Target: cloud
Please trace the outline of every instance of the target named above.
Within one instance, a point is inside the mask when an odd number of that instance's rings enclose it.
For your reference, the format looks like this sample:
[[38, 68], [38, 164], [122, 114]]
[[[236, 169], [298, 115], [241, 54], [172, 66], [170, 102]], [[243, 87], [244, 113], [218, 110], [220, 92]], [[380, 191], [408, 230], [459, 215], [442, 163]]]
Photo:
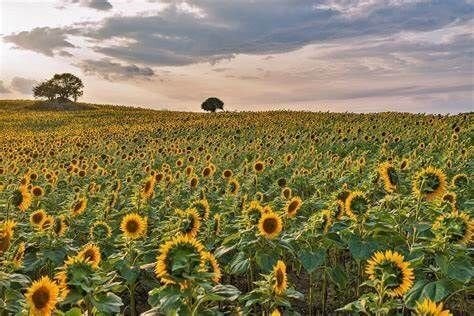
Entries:
[[[220, 60], [233, 58], [237, 54], [258, 54], [265, 55], [293, 51], [311, 43], [319, 43], [339, 39], [348, 39], [360, 36], [386, 36], [403, 32], [411, 32], [436, 30], [453, 23], [461, 23], [472, 18], [474, 6], [470, 3], [461, 0], [437, 1], [394, 0], [386, 1], [357, 1], [356, 12], [348, 12], [352, 1], [322, 1], [319, 6], [309, 1], [299, 0], [292, 1], [276, 0], [269, 3], [265, 1], [243, 2], [187, 0], [189, 1], [166, 1], [169, 5], [161, 12], [135, 16], [114, 16], [106, 18], [99, 24], [86, 30], [83, 35], [97, 42], [93, 47], [95, 51], [111, 57], [130, 62], [138, 62], [162, 66], [175, 66], [206, 62], [214, 63]], [[123, 43], [108, 45], [102, 42], [119, 38], [129, 39]]]
[[14, 77], [12, 80], [10, 85], [11, 89], [19, 92], [23, 94], [31, 94], [33, 86], [37, 84], [36, 80], [29, 79], [21, 77]]
[[112, 9], [113, 7], [109, 1], [107, 0], [63, 0], [58, 7], [60, 9], [65, 9], [68, 3], [69, 4], [75, 4], [79, 3], [81, 6], [90, 8], [95, 9], [101, 11], [107, 11]]
[[119, 80], [140, 79], [146, 79], [154, 76], [155, 74], [153, 70], [149, 67], [140, 67], [134, 64], [123, 65], [119, 63], [114, 62], [109, 59], [94, 60], [85, 60], [75, 65], [82, 69], [84, 73], [98, 76], [106, 80], [113, 81]]
[[73, 34], [77, 33], [77, 30], [72, 28], [60, 28], [38, 27], [28, 31], [24, 31], [5, 36], [3, 37], [3, 41], [15, 44], [17, 48], [29, 50], [49, 56], [54, 56], [56, 50], [64, 48], [74, 48], [75, 46], [66, 40], [68, 34]]
[[3, 82], [3, 81], [0, 80], [0, 94], [5, 94], [10, 93], [10, 90], [6, 87], [5, 86]]

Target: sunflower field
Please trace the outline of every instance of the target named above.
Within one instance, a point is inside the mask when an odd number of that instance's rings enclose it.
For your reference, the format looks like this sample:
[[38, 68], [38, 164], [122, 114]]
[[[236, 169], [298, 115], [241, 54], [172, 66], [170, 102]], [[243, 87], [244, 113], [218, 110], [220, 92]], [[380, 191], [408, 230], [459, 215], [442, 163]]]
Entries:
[[363, 114], [292, 112], [193, 113], [160, 111], [102, 105], [85, 105], [79, 109], [64, 111], [37, 108], [32, 101], [0, 101], [0, 315], [310, 315], [333, 314], [397, 315], [470, 315], [474, 310], [473, 259], [474, 205], [473, 114], [437, 115], [398, 113]]

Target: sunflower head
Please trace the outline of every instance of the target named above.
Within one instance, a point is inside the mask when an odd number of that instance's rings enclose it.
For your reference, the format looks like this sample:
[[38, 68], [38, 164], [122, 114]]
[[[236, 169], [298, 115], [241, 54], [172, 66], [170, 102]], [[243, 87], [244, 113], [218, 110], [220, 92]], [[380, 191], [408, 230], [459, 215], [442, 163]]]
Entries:
[[85, 259], [83, 260], [91, 263], [92, 267], [96, 268], [99, 266], [101, 259], [101, 254], [100, 249], [97, 245], [90, 243], [86, 245], [82, 247], [82, 248], [77, 255], [80, 258]]
[[64, 218], [64, 216], [59, 216], [61, 217], [56, 218], [53, 225], [53, 229], [54, 233], [58, 236], [63, 236], [66, 231], [68, 227]]
[[280, 260], [279, 259], [273, 269], [273, 291], [278, 295], [284, 294], [287, 289], [287, 281], [286, 266], [284, 262]]
[[256, 225], [260, 219], [261, 216], [263, 212], [263, 208], [259, 201], [255, 200], [253, 200], [245, 207], [244, 212], [246, 218], [248, 222], [252, 225]]
[[111, 229], [109, 225], [106, 222], [102, 221], [96, 221], [92, 226], [89, 231], [89, 235], [92, 240], [98, 241], [102, 241], [106, 239], [111, 237]]
[[201, 224], [201, 220], [199, 214], [195, 208], [191, 208], [184, 211], [178, 209], [176, 212], [180, 219], [180, 229], [181, 233], [187, 236], [192, 237], [196, 237], [199, 231]]
[[206, 219], [209, 217], [210, 211], [210, 206], [207, 200], [208, 199], [202, 199], [193, 202], [190, 207], [196, 209], [201, 219]]
[[270, 213], [263, 213], [259, 221], [258, 227], [260, 234], [266, 238], [270, 239], [274, 239], [275, 238], [281, 233], [282, 229], [282, 221], [279, 215], [273, 212], [268, 212]]
[[199, 182], [199, 179], [195, 176], [193, 176], [189, 181], [189, 186], [193, 189], [195, 189], [197, 186]]
[[457, 211], [450, 212], [452, 213], [439, 216], [435, 221], [432, 226], [432, 230], [435, 234], [438, 240], [444, 241], [448, 243], [460, 243], [469, 245], [472, 240], [474, 233], [474, 220], [470, 219], [468, 214], [463, 212]]
[[32, 195], [35, 197], [39, 197], [43, 196], [44, 192], [44, 190], [39, 186], [33, 186], [31, 190]]
[[150, 176], [145, 182], [143, 185], [141, 192], [141, 195], [143, 199], [150, 199], [152, 196], [154, 192], [154, 191], [156, 180], [155, 176]]
[[58, 300], [59, 289], [57, 284], [46, 276], [45, 276], [40, 279], [32, 283], [28, 289], [25, 295], [28, 306], [31, 314], [34, 315], [51, 315], [54, 310]]
[[350, 193], [346, 200], [345, 205], [345, 211], [348, 216], [354, 220], [358, 220], [362, 218], [367, 213], [369, 205], [367, 198], [366, 199], [365, 194], [359, 191], [355, 191]]
[[414, 278], [413, 271], [410, 267], [409, 263], [404, 261], [404, 257], [398, 253], [388, 250], [383, 253], [381, 252], [376, 252], [368, 262], [365, 271], [370, 280], [382, 283], [387, 289], [387, 294], [392, 297], [402, 296], [412, 287]]
[[456, 174], [452, 179], [452, 186], [456, 188], [457, 189], [461, 189], [466, 188], [469, 183], [469, 179], [467, 175], [465, 174]]
[[210, 272], [212, 275], [212, 279], [215, 283], [219, 283], [222, 275], [221, 272], [219, 265], [216, 259], [212, 253], [205, 251], [204, 250], [202, 254], [201, 271], [204, 272]]
[[432, 301], [428, 298], [426, 298], [422, 301], [417, 303], [415, 311], [415, 315], [420, 316], [452, 316], [452, 315], [449, 310], [443, 310], [443, 303], [436, 304], [436, 302]]
[[12, 261], [15, 268], [16, 269], [18, 269], [22, 267], [26, 246], [24, 242], [22, 242], [18, 247], [13, 257]]
[[46, 218], [47, 217], [47, 213], [42, 209], [41, 209], [34, 212], [30, 215], [30, 221], [31, 225], [35, 227], [40, 228], [43, 222]]
[[11, 240], [12, 240], [14, 231], [13, 230], [17, 223], [11, 220], [7, 220], [3, 222], [0, 222], [0, 254], [1, 254], [7, 250], [10, 246]]
[[281, 192], [282, 197], [287, 200], [291, 199], [292, 195], [292, 191], [291, 188], [287, 187], [284, 187]]
[[51, 215], [47, 215], [43, 221], [42, 222], [40, 226], [40, 230], [44, 230], [42, 231], [48, 230], [54, 227], [55, 223], [55, 218]]
[[233, 174], [232, 170], [228, 169], [225, 169], [222, 173], [222, 177], [225, 179], [230, 179], [233, 175]]
[[239, 182], [234, 178], [230, 178], [228, 182], [228, 192], [232, 195], [237, 195], [239, 190], [240, 186]]
[[11, 198], [12, 204], [17, 208], [22, 211], [25, 211], [30, 207], [32, 198], [31, 195], [30, 191], [26, 185], [21, 185], [17, 190], [13, 191]]
[[296, 215], [302, 204], [302, 202], [301, 198], [297, 197], [293, 197], [287, 202], [286, 207], [286, 212], [287, 216], [291, 218], [295, 216], [297, 216]]
[[83, 198], [80, 199], [75, 201], [72, 206], [71, 211], [73, 216], [77, 216], [83, 213], [85, 210], [87, 206], [87, 199]]
[[390, 193], [391, 193], [396, 190], [398, 183], [398, 176], [394, 166], [389, 162], [385, 162], [380, 165], [379, 164], [378, 171], [379, 175], [383, 182], [385, 190]]
[[146, 234], [147, 226], [147, 218], [139, 215], [135, 213], [131, 213], [126, 215], [121, 222], [120, 228], [126, 238], [131, 239], [137, 239], [142, 237]]
[[263, 171], [265, 167], [265, 165], [263, 161], [256, 161], [253, 166], [254, 171], [258, 173], [264, 172]]
[[158, 278], [165, 284], [177, 284], [184, 285], [193, 274], [201, 272], [202, 267], [202, 263], [204, 260], [204, 247], [199, 241], [193, 238], [183, 235], [162, 244], [160, 247], [155, 268], [155, 272]]
[[441, 198], [444, 194], [446, 190], [447, 185], [446, 178], [445, 174], [439, 169], [430, 166], [418, 172], [414, 177], [412, 185], [412, 189], [415, 196], [420, 198], [424, 198], [429, 201], [434, 200]]

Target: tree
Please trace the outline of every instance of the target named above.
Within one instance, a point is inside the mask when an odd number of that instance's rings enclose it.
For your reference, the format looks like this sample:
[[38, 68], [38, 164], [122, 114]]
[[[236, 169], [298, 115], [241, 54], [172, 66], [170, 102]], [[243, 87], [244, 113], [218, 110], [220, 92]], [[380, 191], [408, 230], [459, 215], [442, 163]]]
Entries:
[[211, 97], [207, 99], [202, 103], [201, 108], [206, 111], [214, 112], [218, 109], [224, 110], [223, 109], [224, 103], [219, 99], [215, 97]]
[[33, 88], [33, 92], [35, 97], [46, 97], [50, 101], [54, 100], [67, 101], [72, 97], [75, 103], [78, 97], [83, 96], [83, 90], [82, 90], [84, 86], [81, 79], [69, 73], [65, 73], [61, 74], [55, 74], [52, 79], [41, 83]]

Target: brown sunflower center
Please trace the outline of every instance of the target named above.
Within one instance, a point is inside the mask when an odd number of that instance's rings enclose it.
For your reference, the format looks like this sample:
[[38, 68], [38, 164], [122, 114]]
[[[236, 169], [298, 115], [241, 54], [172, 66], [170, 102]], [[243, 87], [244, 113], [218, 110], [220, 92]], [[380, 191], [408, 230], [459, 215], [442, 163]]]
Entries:
[[288, 207], [288, 211], [290, 214], [295, 212], [299, 205], [299, 202], [298, 201], [294, 201], [290, 203]]
[[275, 232], [277, 228], [278, 224], [277, 225], [277, 220], [273, 218], [268, 218], [263, 221], [263, 229], [267, 234], [271, 234]]
[[43, 214], [39, 213], [37, 213], [33, 215], [32, 219], [35, 224], [40, 224], [44, 217]]
[[139, 227], [139, 223], [137, 221], [133, 220], [129, 220], [126, 224], [126, 226], [127, 232], [132, 233], [136, 233], [138, 231]]
[[281, 269], [277, 269], [279, 270], [276, 270], [276, 275], [275, 273], [276, 278], [276, 282], [279, 287], [283, 285], [284, 281], [284, 273]]
[[95, 261], [96, 257], [95, 259], [95, 252], [93, 250], [89, 249], [85, 252], [84, 253], [84, 258], [90, 261]]
[[47, 288], [43, 287], [40, 287], [34, 292], [32, 296], [32, 300], [34, 304], [37, 309], [41, 309], [47, 306], [48, 303], [50, 298], [50, 294]]

